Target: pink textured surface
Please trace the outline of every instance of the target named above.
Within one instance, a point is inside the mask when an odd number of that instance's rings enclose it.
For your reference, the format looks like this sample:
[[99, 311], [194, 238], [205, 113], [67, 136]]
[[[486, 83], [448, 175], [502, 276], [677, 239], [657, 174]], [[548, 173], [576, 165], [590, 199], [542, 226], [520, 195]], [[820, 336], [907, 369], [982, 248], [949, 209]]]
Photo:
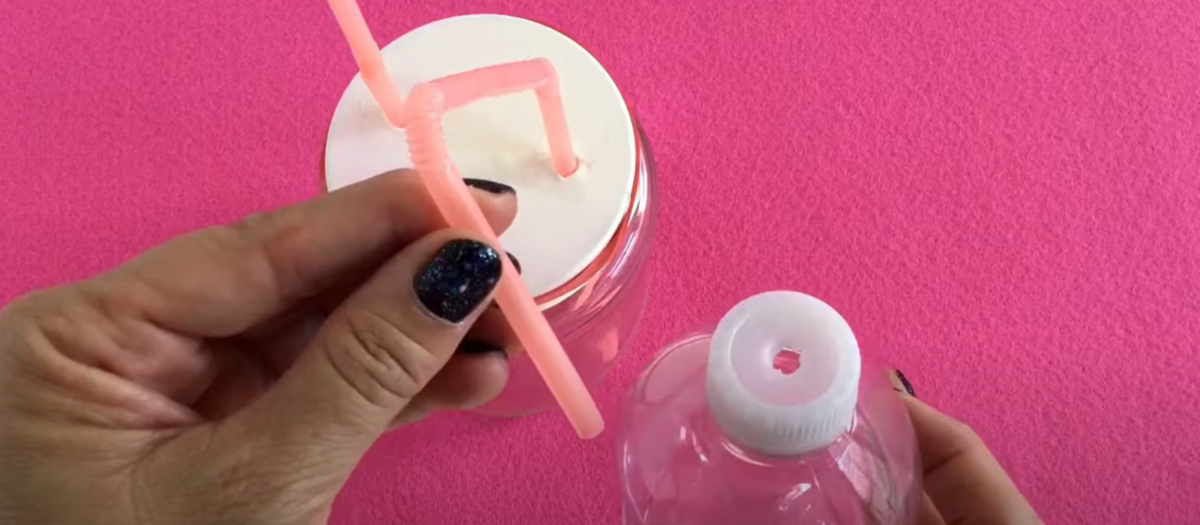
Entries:
[[[636, 348], [598, 394], [609, 418], [616, 417], [619, 395], [656, 349], [754, 292], [777, 288], [803, 289], [828, 301], [847, 316], [868, 354], [905, 369], [924, 398], [969, 422], [983, 435], [1049, 523], [1193, 523], [1200, 506], [1199, 392], [1200, 242], [1200, 9], [1195, 1], [983, 2], [970, 1], [884, 2], [811, 1], [575, 2], [567, 0], [365, 1], [365, 12], [383, 42], [437, 17], [495, 11], [542, 20], [567, 32], [596, 54], [622, 86], [651, 139], [660, 169], [661, 222], [652, 271], [652, 298]], [[335, 102], [355, 69], [324, 2], [121, 0], [101, 1], [0, 1], [0, 191], [0, 303], [36, 287], [87, 277], [177, 233], [316, 195], [324, 133]], [[559, 414], [500, 422], [450, 415], [389, 436], [367, 457], [336, 507], [335, 524], [434, 523], [619, 523], [611, 434], [591, 443], [576, 440]]]

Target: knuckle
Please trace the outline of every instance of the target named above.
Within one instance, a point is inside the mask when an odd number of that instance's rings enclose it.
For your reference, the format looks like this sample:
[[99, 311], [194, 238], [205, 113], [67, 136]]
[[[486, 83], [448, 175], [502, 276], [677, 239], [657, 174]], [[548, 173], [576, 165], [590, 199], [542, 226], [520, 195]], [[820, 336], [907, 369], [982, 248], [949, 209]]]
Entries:
[[[220, 242], [238, 249], [257, 249], [267, 241], [281, 236], [285, 233], [295, 229], [295, 225], [288, 208], [275, 211], [254, 213], [231, 225], [217, 228], [217, 234], [215, 238]], [[266, 262], [277, 262], [272, 259]]]
[[229, 227], [229, 233], [240, 238], [256, 238], [261, 236], [265, 232], [271, 231], [279, 225], [282, 221], [281, 212], [277, 211], [271, 211], [269, 212], [255, 212], [245, 217], [240, 221]]
[[433, 203], [427, 193], [422, 188], [419, 176], [414, 170], [402, 169], [382, 174], [374, 179], [380, 186], [379, 190], [385, 197], [384, 201], [393, 220], [402, 224], [411, 220], [407, 218], [413, 207], [424, 208], [433, 208]]
[[46, 290], [27, 295], [16, 300], [0, 311], [0, 350], [5, 354], [16, 352], [27, 353], [35, 347], [45, 346], [44, 342], [60, 337], [75, 323], [68, 311], [63, 307], [60, 290]]
[[[216, 236], [235, 250], [252, 254], [247, 260], [253, 261], [253, 267], [249, 271], [258, 282], [272, 282], [275, 293], [283, 297], [284, 301], [300, 300], [307, 293], [302, 286], [314, 276], [306, 275], [304, 265], [295, 263], [294, 258], [286, 256], [293, 248], [310, 243], [308, 233], [294, 208], [286, 207], [275, 211], [254, 213], [233, 225], [227, 227]], [[286, 291], [299, 289], [294, 295], [284, 295]]]
[[414, 398], [436, 373], [439, 368], [439, 362], [437, 358], [393, 323], [376, 314], [366, 311], [360, 311], [344, 317], [341, 330], [330, 349], [330, 359], [334, 367], [347, 383], [365, 399], [375, 405], [391, 407]]
[[953, 426], [958, 438], [964, 446], [971, 447], [979, 446], [983, 445], [983, 439], [977, 434], [975, 430], [967, 424], [957, 420], [953, 420]]
[[32, 292], [17, 298], [1, 308], [0, 309], [0, 318], [7, 318], [11, 319], [28, 317], [44, 309], [49, 305], [56, 301], [59, 293], [58, 289], [47, 289]]
[[408, 169], [401, 169], [383, 173], [379, 176], [380, 184], [386, 187], [387, 190], [396, 190], [387, 194], [392, 195], [402, 196], [413, 193], [410, 191], [416, 188], [419, 180], [417, 173], [414, 170]]

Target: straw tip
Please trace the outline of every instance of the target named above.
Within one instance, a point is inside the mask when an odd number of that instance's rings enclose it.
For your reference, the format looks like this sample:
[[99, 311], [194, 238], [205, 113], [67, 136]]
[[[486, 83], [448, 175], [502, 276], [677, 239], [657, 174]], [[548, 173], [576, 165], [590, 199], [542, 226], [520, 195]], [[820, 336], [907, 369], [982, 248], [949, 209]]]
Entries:
[[557, 158], [553, 159], [554, 170], [564, 179], [574, 175], [580, 166], [579, 158], [572, 156], [568, 158]]
[[605, 425], [604, 421], [598, 416], [594, 418], [589, 418], [585, 421], [575, 422], [575, 429], [580, 438], [586, 440], [590, 440], [596, 438], [603, 432]]

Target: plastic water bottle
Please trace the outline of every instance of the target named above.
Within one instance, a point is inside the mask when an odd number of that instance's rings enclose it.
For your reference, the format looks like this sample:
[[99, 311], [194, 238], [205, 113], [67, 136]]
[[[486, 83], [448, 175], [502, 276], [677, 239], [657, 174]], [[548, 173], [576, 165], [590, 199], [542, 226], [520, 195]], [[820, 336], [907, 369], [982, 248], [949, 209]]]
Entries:
[[918, 451], [909, 417], [881, 369], [864, 366], [855, 337], [846, 322], [832, 307], [808, 295], [794, 292], [769, 292], [746, 299], [725, 315], [714, 331], [685, 338], [662, 352], [636, 383], [628, 399], [617, 441], [626, 525], [858, 525], [913, 524], [922, 493]]

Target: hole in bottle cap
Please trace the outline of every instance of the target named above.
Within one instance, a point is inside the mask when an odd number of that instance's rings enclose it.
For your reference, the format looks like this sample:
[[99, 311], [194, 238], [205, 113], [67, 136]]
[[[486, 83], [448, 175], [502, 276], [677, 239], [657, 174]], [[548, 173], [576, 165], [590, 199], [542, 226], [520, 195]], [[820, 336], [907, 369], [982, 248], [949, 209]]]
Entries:
[[801, 366], [801, 358], [802, 356], [801, 351], [786, 347], [779, 350], [775, 355], [773, 359], [773, 368], [784, 375], [790, 375], [796, 372]]

